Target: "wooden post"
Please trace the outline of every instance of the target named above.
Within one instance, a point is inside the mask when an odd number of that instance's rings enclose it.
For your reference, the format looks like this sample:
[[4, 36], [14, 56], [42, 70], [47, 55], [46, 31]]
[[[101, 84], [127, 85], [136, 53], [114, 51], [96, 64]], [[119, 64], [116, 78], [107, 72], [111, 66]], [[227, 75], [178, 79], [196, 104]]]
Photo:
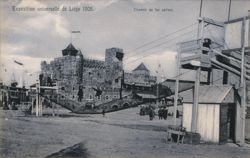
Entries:
[[174, 125], [176, 125], [176, 114], [178, 102], [178, 96], [179, 86], [180, 70], [180, 52], [178, 48], [177, 53], [177, 73], [175, 85], [175, 90], [174, 105], [174, 110], [173, 115], [174, 121]]
[[211, 68], [209, 71], [208, 69], [207, 76], [207, 85], [210, 85], [211, 81], [211, 70], [212, 72]]
[[[200, 79], [201, 68], [199, 65], [196, 71], [196, 75], [194, 91], [193, 105], [192, 110], [192, 114], [191, 131], [193, 132], [197, 132], [197, 123], [198, 113], [199, 99], [199, 95]], [[197, 39], [200, 39], [199, 44], [201, 49], [203, 45], [203, 37], [204, 31], [203, 33], [204, 27], [204, 23], [203, 19], [199, 19], [199, 28], [201, 28], [201, 30], [198, 30], [198, 35], [201, 37]], [[199, 53], [202, 53], [202, 50], [200, 50], [201, 52]]]
[[228, 22], [230, 20], [230, 16], [231, 6], [231, 0], [229, 0], [229, 4], [228, 13]]
[[9, 97], [10, 93], [9, 95], [10, 91], [9, 93], [9, 88], [7, 88], [6, 95], [6, 104], [9, 109]]
[[197, 123], [198, 113], [199, 95], [200, 79], [200, 75], [201, 69], [199, 66], [196, 71], [195, 87], [194, 88], [194, 97], [192, 111], [192, 115], [191, 130], [192, 132], [196, 132], [197, 130]]
[[40, 101], [39, 99], [39, 116], [42, 116], [43, 114], [42, 107], [43, 101], [42, 97], [39, 97]]
[[[42, 106], [43, 100], [42, 102], [42, 97], [39, 96], [39, 116], [42, 116]], [[41, 91], [41, 84], [39, 79], [39, 95]]]
[[39, 82], [37, 79], [36, 88], [36, 94], [35, 92], [36, 96], [36, 108], [35, 106], [36, 110], [36, 115], [38, 118], [39, 114], [39, 108], [38, 110], [39, 104]]
[[157, 88], [156, 86], [157, 90], [157, 95], [156, 104], [158, 108], [159, 106], [159, 70], [157, 73], [157, 79], [156, 84], [157, 82]]
[[245, 71], [245, 40], [245, 27], [246, 17], [244, 17], [242, 22], [241, 37], [241, 49], [242, 47], [241, 53], [242, 57], [241, 55], [241, 85], [242, 91], [241, 102], [242, 106], [241, 108], [242, 126], [242, 137], [240, 143], [240, 145], [244, 145], [245, 143], [245, 123], [246, 107], [246, 88]]
[[52, 114], [53, 118], [55, 115], [55, 109], [54, 104], [55, 103], [51, 102], [52, 106]]
[[201, 0], [200, 5], [199, 17], [201, 17], [202, 13], [202, 8], [203, 0]]
[[34, 108], [33, 105], [34, 101], [33, 96], [31, 99], [31, 116], [34, 112]]

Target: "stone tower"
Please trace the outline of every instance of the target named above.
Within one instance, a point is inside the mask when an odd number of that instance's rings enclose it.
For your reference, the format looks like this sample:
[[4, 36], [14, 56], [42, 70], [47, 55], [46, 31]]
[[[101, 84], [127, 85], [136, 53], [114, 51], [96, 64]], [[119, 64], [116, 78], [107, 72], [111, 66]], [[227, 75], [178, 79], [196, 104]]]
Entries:
[[83, 66], [84, 58], [82, 53], [81, 50], [78, 50], [78, 52], [76, 58], [76, 71], [78, 84], [82, 84], [83, 80]]

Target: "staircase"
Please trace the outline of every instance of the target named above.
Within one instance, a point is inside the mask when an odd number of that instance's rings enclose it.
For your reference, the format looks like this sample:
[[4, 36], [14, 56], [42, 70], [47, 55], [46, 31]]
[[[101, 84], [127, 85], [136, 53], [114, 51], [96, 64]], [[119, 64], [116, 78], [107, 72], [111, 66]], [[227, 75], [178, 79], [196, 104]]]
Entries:
[[[242, 62], [241, 57], [242, 59], [242, 53], [241, 55], [242, 50], [241, 48], [233, 49], [229, 49], [223, 50], [223, 47], [217, 43], [211, 40], [211, 44], [209, 48], [204, 47], [203, 41], [200, 39], [197, 40], [195, 40], [179, 43], [179, 51], [181, 54], [190, 54], [187, 56], [181, 56], [180, 61], [182, 68], [191, 69], [195, 69], [195, 66], [193, 66], [194, 61], [200, 63], [201, 69], [203, 71], [210, 71], [215, 68], [216, 69], [220, 69], [227, 72], [231, 73], [239, 77], [240, 78], [241, 76]], [[245, 47], [245, 59], [244, 57], [245, 62], [244, 64], [246, 85], [245, 84], [246, 89], [247, 105], [245, 105], [250, 107], [250, 47]], [[238, 81], [240, 84], [240, 80]]]
[[[75, 113], [82, 113], [84, 111], [85, 107], [86, 106], [82, 103], [69, 98], [69, 97], [66, 96], [60, 93], [56, 93], [58, 94], [55, 94], [55, 96], [51, 98], [46, 98], [48, 97], [44, 96], [41, 94], [39, 95], [45, 99], [55, 103], [56, 104], [60, 105], [62, 107], [71, 111]], [[56, 99], [53, 99], [54, 98]]]
[[[216, 52], [216, 54], [217, 54], [215, 58], [211, 58], [212, 66], [234, 74], [238, 76], [239, 78], [241, 75], [241, 49], [234, 49], [230, 50], [222, 51], [221, 53], [215, 50], [212, 50], [212, 52]], [[244, 75], [246, 82], [246, 92], [247, 106], [250, 107], [250, 49], [249, 47], [245, 49], [245, 59], [244, 57], [245, 62], [244, 67], [245, 71], [245, 75]]]

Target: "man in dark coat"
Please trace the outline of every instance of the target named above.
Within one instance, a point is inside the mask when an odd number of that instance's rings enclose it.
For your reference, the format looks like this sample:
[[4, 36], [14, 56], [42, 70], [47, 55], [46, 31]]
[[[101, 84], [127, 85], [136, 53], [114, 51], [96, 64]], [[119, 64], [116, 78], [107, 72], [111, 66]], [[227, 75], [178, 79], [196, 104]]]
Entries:
[[78, 101], [81, 102], [83, 97], [83, 92], [82, 87], [79, 87], [78, 94], [77, 93], [78, 97]]

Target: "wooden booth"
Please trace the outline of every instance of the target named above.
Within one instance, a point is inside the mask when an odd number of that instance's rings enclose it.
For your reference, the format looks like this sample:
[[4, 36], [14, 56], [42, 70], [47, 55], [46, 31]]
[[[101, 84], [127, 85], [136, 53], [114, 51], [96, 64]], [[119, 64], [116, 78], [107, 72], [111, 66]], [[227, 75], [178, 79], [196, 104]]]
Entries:
[[199, 101], [197, 113], [196, 131], [193, 131], [191, 125], [192, 121], [193, 93], [193, 89], [188, 90], [180, 94], [183, 98], [183, 118], [182, 122], [184, 126], [188, 132], [190, 131], [194, 132], [199, 133], [201, 137], [201, 141], [206, 142], [218, 143], [235, 142], [237, 139], [237, 133], [241, 132], [237, 130], [237, 122], [239, 122], [239, 115], [236, 114], [239, 108], [237, 103], [237, 99], [234, 93], [234, 89], [230, 86], [222, 85], [207, 85], [199, 87]]

